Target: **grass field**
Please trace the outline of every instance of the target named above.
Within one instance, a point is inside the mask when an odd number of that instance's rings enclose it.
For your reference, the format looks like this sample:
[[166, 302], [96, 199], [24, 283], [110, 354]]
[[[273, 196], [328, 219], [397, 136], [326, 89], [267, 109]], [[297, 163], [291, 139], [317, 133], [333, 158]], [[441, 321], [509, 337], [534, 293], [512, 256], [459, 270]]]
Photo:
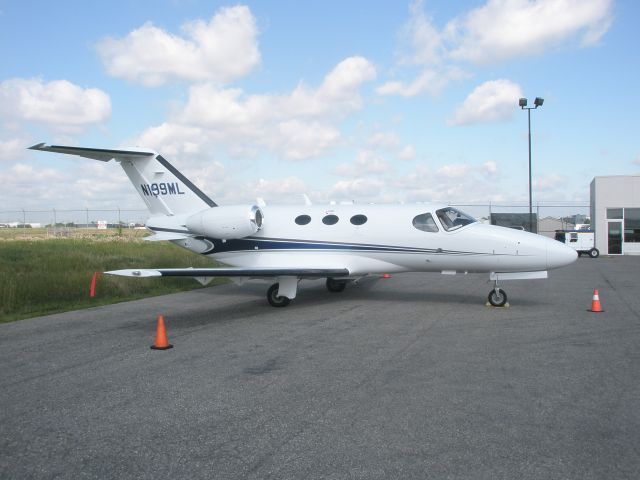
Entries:
[[[94, 272], [126, 268], [175, 267], [209, 267], [216, 266], [211, 261], [166, 242], [148, 242], [141, 240], [145, 231], [131, 230], [127, 235], [106, 231], [98, 233], [76, 232], [66, 238], [51, 236], [25, 236], [23, 232], [15, 233], [17, 229], [12, 229], [15, 236], [11, 237], [4, 230], [0, 239], [0, 322], [4, 322], [41, 315], [65, 311], [197, 288], [199, 284], [195, 280], [187, 278], [154, 278], [140, 279], [106, 276], [98, 276], [95, 298], [89, 298], [90, 282]], [[215, 283], [223, 283], [225, 279], [215, 279]]]

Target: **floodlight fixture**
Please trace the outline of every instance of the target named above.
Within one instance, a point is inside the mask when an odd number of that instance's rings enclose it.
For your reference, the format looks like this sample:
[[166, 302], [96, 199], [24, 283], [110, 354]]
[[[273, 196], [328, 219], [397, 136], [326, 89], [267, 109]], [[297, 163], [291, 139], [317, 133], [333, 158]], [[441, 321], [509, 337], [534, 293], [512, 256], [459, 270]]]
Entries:
[[[539, 107], [543, 105], [544, 99], [540, 97], [535, 97], [534, 106], [530, 107], [527, 107], [527, 103], [528, 103], [526, 98], [519, 98], [519, 105], [523, 110], [527, 110], [528, 116], [528, 130], [529, 176], [529, 231], [532, 231], [533, 222], [532, 203], [532, 173], [531, 150], [531, 110]], [[537, 234], [537, 228], [536, 231]]]

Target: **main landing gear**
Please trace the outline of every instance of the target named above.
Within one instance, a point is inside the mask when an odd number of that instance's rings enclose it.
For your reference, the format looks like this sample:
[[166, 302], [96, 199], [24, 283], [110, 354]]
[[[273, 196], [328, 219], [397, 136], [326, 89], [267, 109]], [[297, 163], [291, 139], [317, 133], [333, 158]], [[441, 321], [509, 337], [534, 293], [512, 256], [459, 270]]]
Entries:
[[[291, 302], [291, 298], [285, 295], [280, 295], [280, 281], [279, 283], [275, 283], [268, 288], [266, 295], [267, 299], [270, 305], [274, 307], [287, 307]], [[340, 280], [332, 278], [327, 278], [326, 283], [326, 287], [329, 292], [338, 293], [344, 290], [348, 282], [347, 280]], [[283, 291], [291, 293], [291, 297], [295, 297], [295, 289], [291, 290], [291, 288], [287, 289], [287, 285], [283, 286]], [[297, 282], [297, 279], [293, 280]]]
[[268, 290], [266, 295], [268, 301], [271, 306], [276, 307], [285, 307], [290, 304], [291, 300], [287, 296], [278, 296], [279, 290], [279, 284], [275, 282]]
[[342, 292], [345, 288], [347, 284], [347, 280], [337, 280], [333, 278], [327, 278], [326, 283], [326, 287], [329, 292], [336, 293]]

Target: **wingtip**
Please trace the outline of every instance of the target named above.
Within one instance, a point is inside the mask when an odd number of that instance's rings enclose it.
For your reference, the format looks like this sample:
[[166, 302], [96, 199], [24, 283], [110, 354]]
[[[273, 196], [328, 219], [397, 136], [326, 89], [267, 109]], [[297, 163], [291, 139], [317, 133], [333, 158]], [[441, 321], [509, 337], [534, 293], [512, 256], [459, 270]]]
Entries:
[[28, 147], [28, 149], [37, 150], [44, 150], [47, 145], [47, 144], [43, 142], [34, 145], [30, 147]]

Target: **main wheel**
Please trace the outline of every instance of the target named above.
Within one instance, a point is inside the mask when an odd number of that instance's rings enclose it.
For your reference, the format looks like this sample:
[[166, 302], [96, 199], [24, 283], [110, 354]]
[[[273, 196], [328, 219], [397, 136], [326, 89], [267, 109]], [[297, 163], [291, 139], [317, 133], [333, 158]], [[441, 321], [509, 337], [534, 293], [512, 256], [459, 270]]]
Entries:
[[279, 284], [275, 282], [268, 290], [266, 295], [268, 301], [271, 306], [276, 307], [284, 307], [288, 305], [292, 301], [287, 297], [278, 295], [279, 288]]
[[594, 248], [589, 251], [589, 256], [592, 258], [597, 258], [599, 255], [599, 250], [595, 248]]
[[345, 289], [347, 282], [344, 280], [338, 280], [331, 278], [327, 278], [326, 282], [326, 286], [329, 292], [331, 292], [336, 293], [341, 292]]
[[507, 296], [505, 291], [499, 288], [497, 289], [492, 289], [488, 296], [488, 300], [491, 305], [495, 307], [502, 307], [506, 304], [507, 300]]

